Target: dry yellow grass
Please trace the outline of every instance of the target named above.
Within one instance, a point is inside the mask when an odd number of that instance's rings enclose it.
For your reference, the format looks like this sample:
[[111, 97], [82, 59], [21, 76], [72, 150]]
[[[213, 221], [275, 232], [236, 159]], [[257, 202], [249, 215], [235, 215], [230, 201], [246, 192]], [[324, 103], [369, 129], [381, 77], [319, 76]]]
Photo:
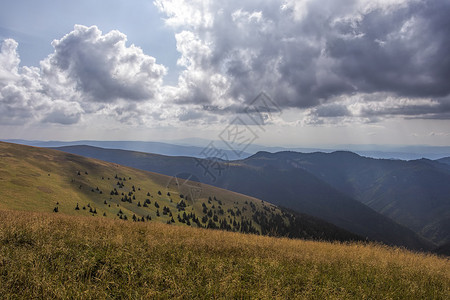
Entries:
[[93, 299], [124, 298], [218, 298], [299, 299], [450, 299], [450, 261], [445, 258], [377, 245], [329, 243], [266, 237], [153, 223], [134, 223], [100, 218], [78, 217], [52, 214], [9, 211], [0, 211], [0, 298], [78, 298]]

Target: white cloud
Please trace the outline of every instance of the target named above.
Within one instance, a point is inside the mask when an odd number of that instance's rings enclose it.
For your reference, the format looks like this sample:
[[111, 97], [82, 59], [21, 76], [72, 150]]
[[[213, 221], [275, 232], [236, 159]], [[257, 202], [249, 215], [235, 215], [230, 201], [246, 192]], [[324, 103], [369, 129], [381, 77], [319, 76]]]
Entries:
[[16, 41], [9, 39], [3, 42], [1, 46], [0, 59], [0, 124], [11, 124], [16, 125], [23, 124], [35, 117], [35, 112], [41, 108], [43, 98], [40, 91], [41, 87], [39, 80], [39, 72], [37, 68], [31, 68], [25, 67], [19, 68], [20, 60], [17, 50], [18, 45]]
[[305, 117], [304, 123], [322, 124], [345, 122], [375, 122], [389, 117], [450, 118], [450, 88], [448, 84], [450, 64], [447, 58], [450, 41], [448, 17], [450, 4], [435, 0], [413, 1], [391, 0], [370, 1], [366, 0], [345, 1], [279, 0], [218, 1], [214, 0], [157, 0], [153, 3], [167, 16], [166, 24], [174, 29], [177, 48], [180, 54], [178, 65], [183, 68], [176, 86], [164, 86], [162, 80], [168, 70], [134, 44], [128, 47], [126, 35], [118, 31], [103, 33], [96, 26], [88, 27], [76, 25], [72, 31], [51, 43], [55, 51], [42, 61], [39, 68], [19, 66], [20, 61], [15, 40], [7, 40], [2, 43], [0, 55], [0, 103], [1, 123], [35, 122], [73, 124], [88, 120], [107, 119], [121, 124], [150, 126], [179, 122], [223, 122], [236, 113], [243, 113], [246, 106], [264, 89], [283, 110], [299, 109]]
[[17, 51], [18, 43], [14, 40], [10, 39], [6, 39], [1, 45], [0, 54], [0, 84], [13, 80], [17, 79], [18, 73], [18, 68], [20, 61]]
[[68, 125], [78, 123], [81, 117], [83, 112], [84, 112], [79, 103], [75, 102], [69, 102], [60, 100], [52, 101], [50, 110], [44, 114], [45, 116], [42, 121], [49, 123], [55, 123], [59, 124]]
[[162, 78], [166, 73], [166, 67], [156, 63], [155, 58], [144, 54], [142, 50], [134, 45], [126, 46], [126, 35], [114, 30], [104, 35], [96, 26], [88, 27], [76, 25], [74, 30], [59, 40], [52, 41], [54, 52], [40, 63], [40, 68], [19, 67], [20, 61], [17, 51], [18, 44], [13, 40], [5, 40], [2, 44], [0, 55], [0, 112], [3, 116], [0, 122], [4, 124], [23, 124], [29, 122], [57, 123], [66, 125], [78, 123], [84, 114], [113, 114], [118, 117], [118, 122], [127, 122], [131, 119], [142, 124], [147, 112], [140, 109], [134, 103], [156, 103], [161, 101]]
[[88, 27], [76, 25], [73, 31], [59, 40], [55, 40], [51, 43], [55, 50], [43, 63], [50, 73], [63, 74], [74, 82], [76, 89], [82, 92], [82, 96], [87, 97], [89, 101], [98, 102], [113, 102], [118, 99], [125, 99], [133, 101], [152, 100], [159, 91], [163, 77], [166, 73], [166, 67], [156, 64], [155, 58], [144, 54], [142, 50], [134, 45], [126, 46], [126, 36], [118, 31], [112, 31], [104, 35], [96, 26]]

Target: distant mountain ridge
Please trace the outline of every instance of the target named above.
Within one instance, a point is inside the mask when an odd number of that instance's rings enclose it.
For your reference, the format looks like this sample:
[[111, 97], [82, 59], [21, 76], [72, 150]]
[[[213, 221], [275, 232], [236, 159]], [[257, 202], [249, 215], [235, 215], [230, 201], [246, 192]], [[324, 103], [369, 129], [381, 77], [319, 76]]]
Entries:
[[338, 151], [331, 153], [307, 153], [285, 152], [273, 153], [261, 152], [244, 160], [247, 164], [255, 166], [275, 166], [288, 169], [296, 168], [308, 171], [341, 192], [367, 205], [377, 211], [404, 225], [425, 237], [437, 243], [446, 243], [450, 241], [450, 165], [444, 164], [442, 160], [435, 161], [424, 159], [410, 161], [375, 159], [363, 157], [350, 152]]
[[[105, 141], [85, 140], [65, 142], [57, 141], [40, 141], [18, 140], [3, 140], [6, 142], [14, 143], [32, 146], [52, 148], [79, 145], [84, 145], [109, 149], [118, 149], [151, 153], [173, 156], [188, 156], [200, 158], [207, 158], [204, 152], [205, 147], [198, 146], [182, 145], [158, 142], [128, 141]], [[225, 149], [220, 149], [224, 156], [229, 160], [239, 159], [247, 157], [252, 154], [245, 152], [238, 156], [234, 151]]]
[[450, 157], [446, 157], [442, 158], [437, 160], [437, 161], [443, 163], [450, 165]]
[[277, 166], [262, 152], [243, 160], [233, 161], [229, 163], [215, 162], [223, 168], [223, 174], [212, 179], [200, 165], [211, 165], [212, 161], [195, 159], [191, 157], [172, 157], [153, 154], [120, 150], [104, 149], [87, 146], [70, 146], [56, 149], [68, 152], [104, 160], [172, 176], [181, 173], [191, 174], [202, 182], [259, 198], [263, 200], [323, 219], [345, 229], [360, 235], [389, 244], [404, 246], [415, 249], [434, 248], [433, 244], [420, 237], [412, 231], [400, 225], [348, 196], [304, 169], [296, 167]]
[[246, 151], [237, 155], [223, 140], [211, 140], [199, 138], [187, 138], [178, 140], [164, 141], [102, 141], [90, 140], [68, 141], [44, 141], [32, 140], [6, 139], [2, 141], [20, 144], [41, 147], [57, 147], [79, 145], [86, 145], [111, 149], [118, 149], [151, 153], [173, 156], [189, 156], [201, 158], [206, 158], [204, 151], [211, 143], [224, 154], [228, 160], [244, 159], [260, 151], [277, 152], [293, 151], [297, 152], [308, 153], [320, 152], [329, 153], [337, 151], [350, 151], [362, 156], [375, 158], [388, 159], [413, 160], [424, 158], [431, 159], [438, 159], [450, 156], [450, 147], [442, 146], [426, 146], [422, 145], [412, 146], [378, 145], [332, 145], [319, 147], [277, 146], [266, 146], [255, 144], [251, 144], [247, 146]]

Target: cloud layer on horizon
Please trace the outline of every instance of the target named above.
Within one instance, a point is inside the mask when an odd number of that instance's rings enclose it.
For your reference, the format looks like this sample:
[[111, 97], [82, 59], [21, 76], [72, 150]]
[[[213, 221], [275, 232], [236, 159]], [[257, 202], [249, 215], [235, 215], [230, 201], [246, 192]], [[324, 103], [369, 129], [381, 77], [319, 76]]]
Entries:
[[10, 39], [2, 43], [0, 54], [0, 124], [21, 124], [25, 122], [44, 122], [70, 125], [78, 123], [86, 116], [104, 115], [122, 123], [135, 124], [186, 122], [216, 122], [234, 113], [243, 113], [248, 104], [264, 89], [282, 110], [294, 108], [304, 112], [303, 124], [374, 122], [393, 117], [437, 119], [450, 119], [450, 60], [448, 54], [450, 47], [450, 2], [434, 0], [381, 0], [377, 1], [357, 0], [340, 3], [331, 0], [319, 1], [304, 0], [266, 1], [206, 1], [156, 0], [155, 4], [166, 17], [166, 24], [174, 28], [180, 57], [178, 64], [185, 69], [180, 73], [177, 87], [162, 84], [167, 68], [135, 46], [126, 46], [126, 34], [114, 31], [104, 34], [96, 27], [75, 26], [73, 31], [52, 43], [54, 52], [41, 62], [39, 67], [19, 67], [20, 61], [17, 51], [17, 42]]

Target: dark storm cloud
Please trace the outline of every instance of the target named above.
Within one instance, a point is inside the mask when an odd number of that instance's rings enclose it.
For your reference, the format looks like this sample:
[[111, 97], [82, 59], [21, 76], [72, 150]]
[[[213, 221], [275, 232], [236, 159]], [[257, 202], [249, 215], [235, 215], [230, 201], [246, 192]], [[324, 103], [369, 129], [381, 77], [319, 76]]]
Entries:
[[358, 118], [375, 122], [390, 117], [448, 119], [450, 103], [450, 0], [385, 0], [381, 1], [359, 0], [338, 1], [286, 0], [206, 1], [154, 0], [157, 7], [168, 16], [167, 24], [175, 28], [177, 47], [180, 57], [177, 64], [183, 68], [176, 86], [165, 86], [161, 83], [167, 69], [138, 47], [126, 45], [126, 35], [117, 31], [104, 34], [96, 27], [75, 26], [73, 31], [51, 44], [55, 51], [40, 63], [40, 68], [20, 67], [16, 41], [4, 40], [0, 53], [0, 110], [2, 123], [21, 123], [28, 119], [43, 122], [73, 124], [83, 120], [86, 113], [109, 116], [123, 123], [144, 123], [167, 118], [186, 122], [216, 120], [235, 114], [245, 115], [251, 111], [252, 102], [261, 91], [266, 91], [276, 103], [276, 111], [299, 107], [316, 124], [326, 123], [326, 119], [334, 120]]
[[43, 120], [44, 123], [56, 123], [58, 124], [69, 125], [77, 123], [80, 119], [81, 115], [80, 113], [70, 114], [66, 114], [66, 112], [59, 110], [55, 110], [47, 114]]
[[446, 120], [450, 119], [450, 96], [440, 100], [428, 103], [419, 103], [408, 105], [398, 105], [390, 106], [381, 104], [376, 107], [366, 107], [361, 110], [359, 116], [364, 117], [391, 116], [405, 116], [408, 118], [438, 119]]
[[344, 105], [339, 104], [335, 103], [332, 103], [332, 104], [320, 106], [314, 109], [313, 112], [316, 116], [321, 117], [337, 117], [350, 116], [351, 114], [347, 107]]
[[[167, 22], [184, 32], [177, 40], [186, 71], [181, 77], [186, 84], [180, 88], [192, 91], [199, 89], [203, 93], [181, 92], [178, 100], [184, 103], [199, 103], [221, 107], [248, 104], [261, 90], [266, 90], [281, 107], [315, 108], [344, 97], [350, 97], [363, 92], [368, 100], [371, 94], [388, 94], [394, 97], [425, 98], [445, 104], [450, 93], [450, 17], [450, 1], [427, 0], [423, 1], [390, 1], [382, 2], [360, 1], [234, 1], [192, 2], [181, 7], [168, 5], [171, 1], [156, 1], [159, 6], [169, 17]], [[211, 77], [218, 74], [224, 77], [226, 84], [221, 94], [208, 92]], [[426, 115], [432, 105], [421, 104], [421, 106], [405, 107], [405, 114]], [[332, 115], [330, 107], [312, 110], [324, 118]], [[235, 100], [233, 104], [223, 104], [226, 97]], [[202, 18], [194, 18], [194, 11], [200, 11]], [[197, 48], [186, 47], [195, 40]], [[398, 105], [398, 115], [404, 109]], [[393, 114], [386, 109], [387, 116]], [[343, 110], [335, 113], [347, 113]]]
[[375, 92], [379, 91], [390, 92], [403, 96], [418, 97], [441, 97], [450, 94], [450, 60], [449, 56], [450, 42], [450, 1], [427, 1], [425, 2], [417, 3], [391, 11], [375, 10], [363, 16], [362, 20], [358, 22], [356, 27], [352, 28], [344, 22], [339, 25], [341, 33], [346, 34], [356, 31], [362, 37], [353, 39], [348, 39], [337, 37], [328, 39], [326, 49], [329, 56], [336, 60], [336, 65], [332, 70], [337, 74], [347, 79], [355, 86], [355, 90], [363, 92]]

